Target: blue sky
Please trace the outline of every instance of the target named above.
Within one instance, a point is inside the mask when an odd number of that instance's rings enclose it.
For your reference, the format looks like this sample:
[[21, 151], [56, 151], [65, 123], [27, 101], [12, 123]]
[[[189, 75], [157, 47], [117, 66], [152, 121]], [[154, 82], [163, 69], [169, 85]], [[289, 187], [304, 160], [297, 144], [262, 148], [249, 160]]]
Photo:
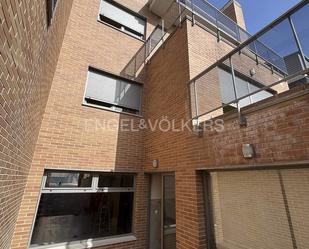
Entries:
[[[282, 14], [295, 5], [301, 1], [299, 0], [238, 0], [242, 5], [245, 16], [248, 31], [252, 34], [256, 33], [258, 31]], [[212, 4], [219, 8], [220, 8], [229, 0], [209, 0]]]

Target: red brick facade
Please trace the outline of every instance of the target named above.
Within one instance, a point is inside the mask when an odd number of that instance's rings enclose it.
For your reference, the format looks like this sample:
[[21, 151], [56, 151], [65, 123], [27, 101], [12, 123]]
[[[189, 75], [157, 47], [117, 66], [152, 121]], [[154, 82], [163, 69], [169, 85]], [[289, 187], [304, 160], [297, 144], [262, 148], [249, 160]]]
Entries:
[[[224, 125], [224, 132], [205, 131], [202, 139], [190, 132], [146, 132], [145, 137], [146, 158], [144, 163], [146, 172], [156, 172], [175, 171], [176, 180], [177, 248], [205, 248], [206, 241], [205, 214], [203, 199], [202, 176], [197, 169], [232, 168], [259, 166], [280, 167], [287, 164], [308, 162], [308, 122], [309, 102], [308, 87], [287, 92], [260, 103], [247, 108], [244, 112], [248, 122], [247, 127], [241, 129], [237, 115], [223, 117]], [[205, 57], [207, 61], [203, 61], [199, 55], [199, 50], [202, 46], [202, 42], [191, 42], [194, 38], [207, 40], [209, 44], [215, 44], [215, 37], [205, 33], [198, 35], [193, 33], [196, 28], [189, 23], [181, 28], [154, 57], [147, 69], [148, 73], [147, 83], [145, 89], [147, 101], [146, 108], [146, 118], [155, 119], [166, 118], [170, 120], [175, 119], [175, 128], [179, 128], [182, 120], [190, 120], [190, 103], [188, 89], [189, 68], [202, 64], [207, 65], [214, 63], [216, 59], [209, 56]], [[256, 151], [256, 156], [253, 160], [244, 159], [242, 153], [242, 144], [254, 144]], [[159, 160], [159, 169], [153, 169], [151, 163], [154, 159]], [[203, 53], [212, 53], [214, 49], [210, 46], [205, 46]], [[264, 77], [268, 75], [274, 79], [279, 76], [265, 71]], [[189, 40], [191, 51], [182, 46]], [[218, 106], [218, 104], [210, 101], [209, 105]], [[213, 96], [208, 93], [205, 97]], [[213, 101], [218, 101], [214, 97]]]
[[[131, 122], [137, 128], [143, 119], [154, 123], [165, 119], [174, 120], [174, 128], [179, 129], [191, 116], [189, 81], [232, 49], [225, 41], [218, 42], [216, 36], [189, 21], [184, 21], [153, 56], [145, 68], [146, 76], [143, 86], [142, 117], [118, 113], [82, 105], [89, 66], [119, 75], [143, 42], [103, 23], [98, 21], [99, 0], [84, 1], [80, 0], [69, 1], [59, 0], [52, 26], [47, 34], [45, 23], [45, 6], [38, 3], [37, 8], [26, 6], [27, 11], [21, 13], [16, 1], [7, 1], [0, 4], [0, 26], [1, 42], [7, 53], [1, 53], [0, 61], [2, 90], [0, 97], [1, 126], [0, 147], [1, 158], [0, 193], [0, 231], [0, 248], [24, 249], [28, 246], [41, 186], [42, 177], [45, 169], [133, 172], [137, 173], [135, 208], [133, 217], [135, 241], [100, 247], [106, 249], [147, 249], [148, 231], [149, 174], [157, 172], [176, 172], [176, 227], [177, 249], [206, 249], [207, 239], [203, 186], [201, 169], [232, 167], [275, 166], [309, 161], [309, 88], [305, 87], [281, 94], [244, 110], [248, 123], [246, 127], [240, 127], [236, 114], [224, 115], [224, 132], [205, 131], [202, 138], [187, 130], [180, 132], [145, 129], [135, 132], [121, 130], [122, 121]], [[258, 74], [254, 76], [270, 84], [280, 77], [265, 67], [257, 65], [253, 59], [242, 54], [235, 56], [235, 65], [247, 75], [253, 66]], [[138, 0], [119, 0], [118, 2], [147, 18], [147, 36], [159, 22], [159, 18], [150, 13], [145, 2]], [[220, 102], [217, 76], [213, 75], [213, 82], [205, 94], [212, 93], [212, 98], [198, 104], [216, 107]], [[241, 146], [246, 143], [255, 144], [256, 158], [249, 160], [243, 158]], [[43, 57], [39, 59], [38, 44], [43, 44], [48, 41]], [[31, 40], [31, 50], [19, 43], [20, 39]], [[102, 125], [107, 121], [113, 121], [109, 129], [103, 129]], [[159, 160], [159, 167], [155, 170], [152, 165], [153, 160]], [[32, 38], [39, 32], [43, 37]], [[33, 30], [33, 34], [27, 34], [25, 30]], [[18, 78], [16, 87], [11, 87]]]
[[[78, 169], [95, 170], [130, 171], [139, 173], [137, 180], [136, 203], [134, 224], [137, 241], [125, 245], [134, 248], [144, 248], [146, 239], [147, 201], [147, 178], [141, 173], [142, 167], [142, 149], [143, 143], [140, 133], [120, 132], [119, 127], [122, 119], [127, 118], [135, 123], [139, 121], [139, 118], [98, 109], [82, 105], [88, 67], [92, 66], [119, 75], [128, 62], [143, 43], [139, 40], [125, 34], [98, 21], [98, 15], [100, 1], [73, 1], [68, 23], [55, 73], [35, 151], [18, 219], [18, 225], [15, 230], [12, 248], [26, 248], [29, 238], [43, 174], [45, 168]], [[141, 1], [130, 2], [126, 1], [118, 1], [122, 4], [143, 15], [148, 17], [148, 34], [152, 31], [155, 20], [146, 10], [141, 10], [144, 5]], [[106, 130], [98, 127], [108, 120], [112, 121], [110, 129]]]
[[[44, 111], [63, 39], [72, 1], [59, 1], [57, 12], [52, 21], [52, 25], [47, 29], [45, 1], [21, 1], [9, 0], [0, 2], [0, 49], [1, 53], [0, 60], [0, 129], [1, 133], [0, 140], [0, 248], [9, 248], [13, 234], [21, 201], [24, 191]], [[24, 227], [23, 221], [19, 221], [16, 227]]]

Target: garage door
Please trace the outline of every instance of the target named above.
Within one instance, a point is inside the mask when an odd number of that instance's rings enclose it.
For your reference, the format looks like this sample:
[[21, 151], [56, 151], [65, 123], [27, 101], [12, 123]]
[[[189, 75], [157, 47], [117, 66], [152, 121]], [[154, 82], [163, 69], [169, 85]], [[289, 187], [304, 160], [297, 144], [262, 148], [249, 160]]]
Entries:
[[209, 204], [211, 209], [212, 222], [210, 226], [213, 233], [213, 247], [220, 249], [309, 249], [309, 169], [283, 169], [281, 170], [261, 170], [239, 171], [214, 172], [209, 174], [208, 181], [208, 190], [211, 197]]

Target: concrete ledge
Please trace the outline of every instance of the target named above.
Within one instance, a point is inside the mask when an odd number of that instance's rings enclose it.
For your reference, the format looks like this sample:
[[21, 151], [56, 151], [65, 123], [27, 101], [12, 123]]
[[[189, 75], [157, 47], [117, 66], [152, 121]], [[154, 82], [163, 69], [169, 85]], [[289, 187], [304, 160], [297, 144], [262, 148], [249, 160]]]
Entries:
[[232, 171], [249, 170], [253, 170], [280, 169], [278, 168], [283, 169], [308, 168], [309, 166], [309, 160], [305, 160], [301, 161], [283, 161], [264, 163], [249, 164], [237, 165], [222, 165], [207, 167], [207, 166], [196, 169], [198, 171], [206, 171], [210, 172], [223, 171]]
[[[301, 85], [297, 87], [291, 89], [268, 98], [249, 105], [245, 107], [241, 108], [241, 113], [244, 115], [249, 115], [256, 112], [266, 109], [284, 102], [287, 102], [292, 100], [309, 94], [309, 84], [307, 85]], [[233, 120], [238, 118], [238, 112], [233, 110], [213, 118], [214, 120], [218, 119], [222, 119], [225, 121]]]

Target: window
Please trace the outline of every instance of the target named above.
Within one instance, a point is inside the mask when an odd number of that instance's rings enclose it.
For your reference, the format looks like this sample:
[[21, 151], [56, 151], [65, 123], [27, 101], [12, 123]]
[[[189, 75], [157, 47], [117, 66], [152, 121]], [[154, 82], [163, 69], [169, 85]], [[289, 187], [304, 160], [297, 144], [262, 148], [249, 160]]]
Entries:
[[102, 188], [111, 187], [130, 187], [134, 185], [134, 179], [133, 175], [129, 175], [105, 174], [101, 174], [99, 177], [99, 179], [98, 186]]
[[206, 206], [209, 215], [206, 219], [208, 223], [208, 234], [209, 248], [244, 249], [262, 249], [271, 248], [275, 249], [288, 248], [309, 248], [309, 242], [308, 238], [309, 230], [309, 217], [308, 213], [309, 203], [309, 168], [297, 168], [295, 165], [290, 168], [280, 168], [264, 170], [221, 171], [206, 173], [205, 192], [208, 198], [205, 198]]
[[141, 39], [145, 39], [146, 22], [145, 18], [118, 4], [113, 1], [107, 0], [101, 0], [100, 10], [99, 15], [99, 20], [109, 24], [137, 38]]
[[52, 18], [53, 18], [57, 2], [57, 0], [46, 0], [46, 5], [47, 21], [47, 26], [50, 26]]
[[[232, 74], [224, 69], [219, 68], [218, 70], [219, 76], [220, 88], [222, 103], [226, 104], [234, 100], [235, 100], [235, 96], [233, 84]], [[238, 72], [235, 72], [235, 84], [237, 95], [237, 99], [256, 91], [263, 87], [263, 85], [257, 82], [250, 81], [246, 77], [242, 77]], [[272, 96], [275, 91], [271, 90], [265, 90], [250, 96], [239, 101], [239, 106], [244, 107], [254, 103]], [[233, 108], [235, 104], [231, 104]]]
[[47, 175], [47, 179], [45, 187], [49, 187], [54, 188], [59, 187], [91, 187], [92, 175], [93, 174], [80, 172], [68, 172], [70, 173], [64, 172], [48, 172]]
[[91, 68], [89, 68], [85, 94], [84, 103], [87, 104], [99, 107], [107, 108], [111, 110], [128, 113], [135, 114], [140, 114], [140, 110], [142, 91], [142, 87], [141, 85], [119, 77]]
[[125, 235], [132, 233], [133, 207], [135, 186], [135, 174], [113, 173], [66, 172], [64, 171], [47, 171], [44, 176], [44, 181], [34, 227], [31, 240], [31, 247], [42, 246], [65, 243], [67, 245], [79, 241], [94, 239], [105, 237]]

